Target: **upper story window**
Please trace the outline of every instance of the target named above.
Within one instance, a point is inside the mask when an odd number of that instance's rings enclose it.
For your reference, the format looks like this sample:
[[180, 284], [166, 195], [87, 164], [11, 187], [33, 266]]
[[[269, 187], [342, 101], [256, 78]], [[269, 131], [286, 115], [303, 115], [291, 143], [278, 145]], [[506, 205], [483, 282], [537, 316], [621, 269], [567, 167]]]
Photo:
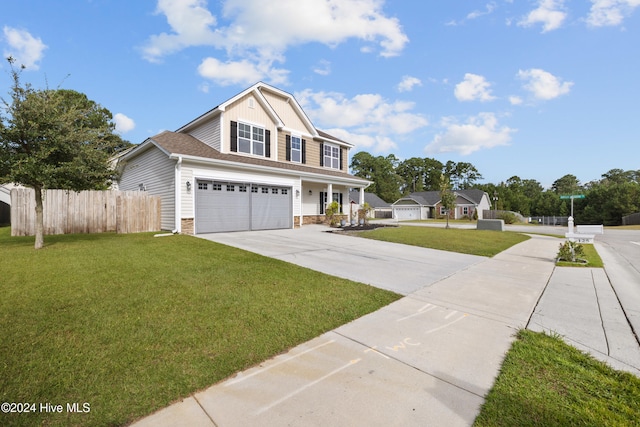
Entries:
[[301, 139], [299, 136], [295, 136], [291, 136], [290, 158], [292, 162], [302, 162], [302, 146]]
[[237, 151], [260, 156], [265, 156], [265, 129], [245, 123], [238, 123], [237, 145]]
[[335, 169], [340, 169], [340, 147], [325, 143], [324, 146], [324, 151], [323, 156], [324, 154], [323, 164], [325, 167], [329, 167]]

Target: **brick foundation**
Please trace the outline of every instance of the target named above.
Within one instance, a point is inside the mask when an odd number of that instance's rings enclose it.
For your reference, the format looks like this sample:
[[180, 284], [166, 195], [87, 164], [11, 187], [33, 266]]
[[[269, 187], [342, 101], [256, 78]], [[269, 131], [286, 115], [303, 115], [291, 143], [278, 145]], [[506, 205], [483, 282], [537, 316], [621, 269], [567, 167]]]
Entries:
[[194, 233], [194, 219], [192, 218], [182, 218], [181, 221], [181, 233], [184, 234], [193, 235]]

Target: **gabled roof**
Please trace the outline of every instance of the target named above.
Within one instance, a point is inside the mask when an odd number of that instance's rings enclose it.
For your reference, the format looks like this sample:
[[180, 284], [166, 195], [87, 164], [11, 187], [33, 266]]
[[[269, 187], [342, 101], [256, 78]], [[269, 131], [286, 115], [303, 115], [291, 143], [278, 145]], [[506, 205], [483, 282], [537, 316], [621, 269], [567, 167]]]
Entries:
[[251, 93], [264, 109], [279, 129], [284, 128], [284, 124], [273, 107], [266, 98], [263, 92], [266, 91], [271, 92], [286, 99], [310, 131], [313, 138], [324, 140], [328, 142], [336, 142], [353, 148], [353, 144], [347, 142], [326, 133], [315, 128], [313, 124], [293, 95], [262, 82], [258, 82], [209, 111], [205, 113], [180, 128], [175, 132], [187, 132], [201, 123], [223, 112], [232, 104]]
[[[435, 206], [439, 203], [441, 198], [439, 191], [426, 191], [424, 192], [418, 192], [412, 193], [407, 196], [401, 198], [393, 204], [395, 204], [402, 200], [404, 201], [411, 200], [422, 206]], [[476, 205], [479, 205], [485, 192], [481, 190], [473, 189], [467, 189], [463, 190], [454, 190], [453, 192], [459, 197], [461, 197]]]
[[219, 163], [226, 162], [248, 167], [263, 167], [282, 170], [284, 172], [288, 171], [310, 175], [327, 176], [350, 180], [357, 184], [366, 184], [368, 181], [341, 171], [326, 168], [322, 169], [291, 162], [282, 162], [255, 157], [221, 153], [189, 134], [165, 131], [148, 139], [121, 157], [125, 161], [138, 155], [151, 147], [155, 146], [168, 156], [176, 158], [180, 156], [211, 163]]
[[[392, 206], [386, 202], [374, 193], [368, 192], [365, 191], [364, 196], [364, 201], [369, 204], [373, 208], [389, 208]], [[359, 203], [360, 199], [360, 192], [357, 190], [351, 190], [349, 194], [350, 202]]]

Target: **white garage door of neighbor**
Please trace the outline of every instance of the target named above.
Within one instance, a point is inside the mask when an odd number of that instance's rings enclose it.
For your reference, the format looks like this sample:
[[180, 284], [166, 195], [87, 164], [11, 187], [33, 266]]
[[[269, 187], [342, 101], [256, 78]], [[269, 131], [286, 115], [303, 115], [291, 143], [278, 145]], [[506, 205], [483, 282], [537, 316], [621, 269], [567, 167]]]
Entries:
[[395, 206], [393, 209], [395, 219], [400, 220], [416, 220], [420, 219], [420, 207], [403, 207]]
[[292, 187], [287, 187], [245, 183], [198, 180], [196, 184], [195, 207], [195, 234], [215, 232], [259, 230], [287, 228], [292, 228]]

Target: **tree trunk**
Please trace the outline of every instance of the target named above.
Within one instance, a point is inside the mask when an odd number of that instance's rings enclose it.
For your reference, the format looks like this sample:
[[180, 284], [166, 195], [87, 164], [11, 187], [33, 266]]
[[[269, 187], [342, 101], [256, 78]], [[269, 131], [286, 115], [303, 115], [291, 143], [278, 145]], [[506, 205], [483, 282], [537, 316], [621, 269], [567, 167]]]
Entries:
[[35, 205], [36, 215], [35, 245], [35, 249], [42, 249], [44, 242], [43, 233], [44, 235], [43, 212], [43, 200], [42, 195], [43, 189], [39, 186], [34, 187], [35, 192], [35, 196], [36, 206]]

